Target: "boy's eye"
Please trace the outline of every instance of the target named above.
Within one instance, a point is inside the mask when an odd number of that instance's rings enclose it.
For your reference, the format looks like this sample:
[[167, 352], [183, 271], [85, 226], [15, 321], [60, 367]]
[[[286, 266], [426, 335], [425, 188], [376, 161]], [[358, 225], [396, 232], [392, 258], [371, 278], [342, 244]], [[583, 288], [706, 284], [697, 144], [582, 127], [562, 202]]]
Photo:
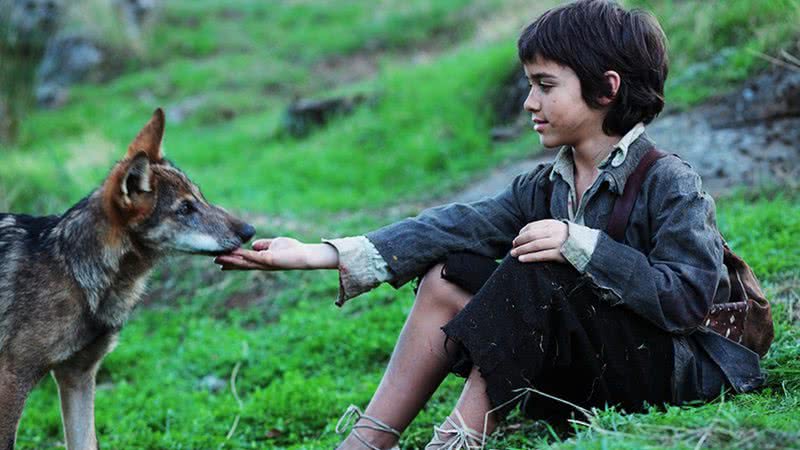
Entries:
[[549, 90], [554, 86], [540, 82], [530, 82], [529, 80], [528, 84], [529, 88], [533, 88], [535, 86], [545, 93], [549, 92]]

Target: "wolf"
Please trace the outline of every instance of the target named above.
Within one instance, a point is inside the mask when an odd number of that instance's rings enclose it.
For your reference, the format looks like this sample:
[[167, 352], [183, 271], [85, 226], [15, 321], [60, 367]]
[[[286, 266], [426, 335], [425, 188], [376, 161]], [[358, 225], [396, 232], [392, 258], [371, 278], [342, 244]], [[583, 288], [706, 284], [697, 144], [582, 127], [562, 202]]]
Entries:
[[36, 383], [50, 371], [58, 386], [66, 444], [69, 450], [96, 449], [98, 445], [94, 425], [94, 402], [95, 376], [103, 357], [113, 349], [121, 328], [139, 301], [149, 274], [159, 260], [176, 252], [205, 255], [218, 255], [235, 250], [254, 236], [255, 228], [206, 201], [199, 188], [165, 158], [162, 149], [165, 120], [163, 111], [159, 107], [129, 146], [125, 157], [115, 165], [101, 186], [60, 216], [37, 217], [0, 213], [0, 449], [13, 449], [20, 417], [27, 396]]

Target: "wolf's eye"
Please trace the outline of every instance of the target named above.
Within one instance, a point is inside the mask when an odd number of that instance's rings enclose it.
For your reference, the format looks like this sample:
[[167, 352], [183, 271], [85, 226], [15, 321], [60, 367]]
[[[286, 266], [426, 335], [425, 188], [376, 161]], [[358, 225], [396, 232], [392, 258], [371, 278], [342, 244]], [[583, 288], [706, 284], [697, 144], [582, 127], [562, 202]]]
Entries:
[[180, 205], [177, 210], [176, 213], [179, 215], [188, 215], [196, 211], [196, 209], [193, 202], [189, 200], [184, 200]]

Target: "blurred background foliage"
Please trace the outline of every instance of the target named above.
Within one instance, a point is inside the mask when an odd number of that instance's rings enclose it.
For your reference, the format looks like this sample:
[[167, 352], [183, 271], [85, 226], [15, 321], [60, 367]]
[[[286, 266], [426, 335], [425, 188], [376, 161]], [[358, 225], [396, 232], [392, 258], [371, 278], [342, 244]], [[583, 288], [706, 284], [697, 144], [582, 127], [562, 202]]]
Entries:
[[[510, 80], [520, 73], [514, 43], [523, 26], [557, 1], [488, 0], [272, 1], [152, 0], [0, 0], [0, 80], [15, 79], [1, 84], [0, 123], [7, 130], [0, 146], [0, 210], [37, 214], [57, 214], [95, 188], [157, 105], [167, 110], [166, 154], [203, 188], [207, 198], [257, 222], [260, 235], [287, 234], [306, 239], [360, 233], [412, 213], [502, 165], [540, 152], [534, 132], [504, 141], [492, 140], [492, 129], [501, 123], [496, 106]], [[334, 273], [220, 274], [205, 260], [181, 258], [158, 271], [144, 305], [123, 332], [120, 346], [103, 364], [97, 401], [98, 433], [105, 448], [332, 448], [338, 440], [332, 431], [339, 413], [350, 403], [365, 405], [376, 386], [413, 297], [409, 287], [396, 291], [383, 287], [337, 310], [331, 306], [338, 284]], [[567, 435], [513, 418], [493, 443], [494, 448], [694, 448], [701, 439], [715, 448], [778, 448], [776, 441], [798, 446], [800, 355], [797, 333], [800, 201], [796, 191], [774, 190], [737, 193], [718, 202], [720, 227], [777, 298], [778, 339], [765, 364], [770, 372], [769, 389], [694, 408], [672, 408], [634, 416], [603, 410], [591, 426]], [[798, 54], [800, 3], [796, 0], [630, 0], [624, 4], [653, 10], [669, 37], [672, 66], [666, 94], [671, 111], [685, 110], [732, 89], [768, 66], [767, 55]], [[46, 379], [30, 398], [20, 429], [19, 448], [49, 448], [63, 446], [55, 385]], [[433, 424], [445, 417], [460, 388], [460, 380], [449, 379], [406, 433], [403, 448], [424, 446]], [[10, 11], [17, 7], [37, 12], [43, 35], [12, 33]], [[230, 392], [232, 368], [239, 367], [236, 384], [241, 406]], [[8, 132], [11, 115], [18, 119], [14, 133]], [[59, 15], [49, 22], [48, 1]], [[85, 65], [72, 67], [79, 55]]]

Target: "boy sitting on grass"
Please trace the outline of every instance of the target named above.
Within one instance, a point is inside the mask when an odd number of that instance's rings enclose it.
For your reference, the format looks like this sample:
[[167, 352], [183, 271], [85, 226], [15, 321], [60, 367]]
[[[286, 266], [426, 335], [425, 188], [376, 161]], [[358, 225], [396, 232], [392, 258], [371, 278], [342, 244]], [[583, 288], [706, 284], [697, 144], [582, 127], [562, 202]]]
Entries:
[[397, 287], [421, 276], [414, 303], [380, 384], [365, 411], [349, 408], [354, 425], [339, 449], [386, 449], [397, 445], [400, 436], [450, 371], [467, 378], [464, 390], [450, 416], [436, 428], [428, 448], [480, 448], [499, 420], [517, 403], [529, 417], [560, 420], [575, 412], [574, 406], [586, 408], [618, 405], [632, 413], [647, 405], [713, 398], [728, 386], [741, 393], [764, 383], [756, 353], [700, 326], [711, 305], [727, 301], [731, 288], [723, 260], [723, 243], [716, 228], [714, 201], [702, 191], [700, 178], [690, 166], [674, 155], [658, 158], [647, 172], [619, 242], [607, 233], [613, 206], [640, 162], [654, 146], [643, 130], [664, 107], [664, 84], [667, 74], [666, 39], [656, 19], [646, 11], [626, 10], [610, 0], [583, 0], [550, 10], [526, 28], [518, 40], [518, 52], [531, 88], [524, 105], [544, 147], [562, 147], [554, 161], [515, 178], [503, 192], [475, 203], [445, 205], [360, 236], [307, 244], [285, 237], [255, 241], [253, 250], [240, 250], [217, 259], [222, 268], [267, 270], [339, 268], [341, 288], [338, 305], [386, 281]]

